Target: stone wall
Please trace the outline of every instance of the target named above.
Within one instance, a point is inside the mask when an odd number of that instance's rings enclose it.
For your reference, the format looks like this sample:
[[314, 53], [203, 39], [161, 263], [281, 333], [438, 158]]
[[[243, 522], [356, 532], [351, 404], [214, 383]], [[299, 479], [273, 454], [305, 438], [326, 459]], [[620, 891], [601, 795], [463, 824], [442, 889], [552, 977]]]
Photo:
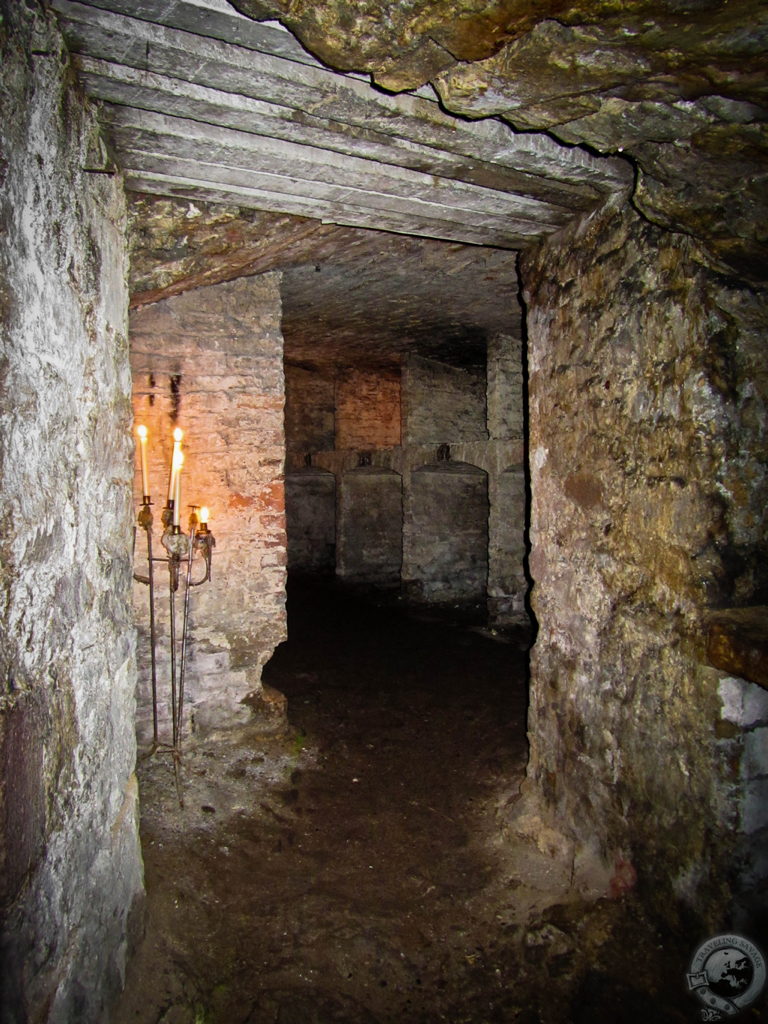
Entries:
[[331, 472], [311, 467], [305, 467], [286, 474], [286, 526], [288, 550], [288, 570], [306, 573], [333, 573], [336, 566], [336, 480]]
[[[148, 426], [151, 488], [155, 498], [155, 544], [160, 555], [160, 510], [166, 499], [173, 429], [178, 425], [184, 432], [183, 504], [182, 528], [186, 530], [189, 503], [210, 507], [210, 526], [216, 539], [212, 581], [192, 591], [189, 671], [185, 689], [191, 731], [206, 734], [236, 724], [254, 723], [243, 699], [259, 689], [262, 667], [285, 636], [285, 578], [286, 550], [284, 493], [284, 383], [280, 321], [279, 275], [269, 274], [194, 290], [136, 311], [131, 315], [131, 358], [136, 422]], [[140, 734], [146, 740], [150, 721], [147, 648], [147, 587], [135, 585], [135, 611], [142, 628]], [[167, 574], [158, 569], [158, 611], [161, 617], [161, 654], [168, 651], [167, 620]], [[162, 717], [167, 718], [168, 695], [167, 666], [162, 664]], [[141, 572], [145, 541], [137, 537], [137, 569]], [[138, 508], [142, 486], [137, 468], [133, 493]]]
[[[527, 622], [525, 561], [526, 484], [524, 462], [524, 366], [521, 340], [509, 334], [489, 338], [487, 378], [480, 372], [413, 355], [407, 357], [402, 375], [350, 372], [333, 381], [303, 368], [287, 368], [287, 416], [289, 558], [291, 568], [303, 571], [332, 571], [331, 535], [336, 534], [336, 570], [343, 577], [388, 586], [400, 579], [407, 594], [416, 601], [487, 601], [488, 616], [496, 625]], [[330, 506], [330, 482], [316, 475], [318, 468], [334, 475], [337, 509]], [[338, 426], [332, 448], [321, 447], [334, 420]], [[397, 417], [402, 408], [404, 441], [401, 445]], [[361, 453], [371, 465], [360, 466]], [[313, 468], [304, 466], [309, 452]], [[391, 527], [397, 522], [397, 538]]]
[[1, 4], [0, 175], [0, 323], [2, 330], [0, 433], [0, 484], [3, 496], [0, 541], [0, 649], [3, 683], [0, 697], [0, 900], [3, 922], [0, 956], [0, 1019], [10, 1024], [32, 1021], [100, 1023], [108, 1019], [110, 1001], [122, 983], [132, 914], [141, 905], [142, 869], [138, 839], [134, 733], [135, 641], [130, 612], [131, 488], [130, 381], [127, 350], [123, 196], [120, 181], [106, 168], [95, 121], [72, 88], [60, 40], [45, 13], [32, 4]]
[[399, 584], [402, 564], [403, 526], [403, 488], [401, 475], [383, 467], [363, 466], [348, 471], [341, 477], [339, 499], [338, 546], [336, 571], [339, 576], [346, 579], [376, 585]]
[[488, 578], [488, 475], [482, 470], [466, 463], [439, 462], [419, 468], [411, 474], [404, 528], [403, 587], [410, 599], [432, 603], [485, 602]]
[[335, 382], [333, 378], [305, 368], [285, 364], [285, 421], [287, 470], [300, 469], [305, 465], [305, 456], [314, 452], [332, 449], [335, 443]]
[[443, 362], [410, 354], [405, 361], [403, 371], [403, 439], [405, 444], [421, 444], [479, 440], [487, 438], [486, 419], [486, 380], [483, 372], [451, 366]]
[[704, 624], [709, 608], [764, 602], [767, 572], [765, 514], [768, 502], [764, 341], [768, 321], [764, 296], [701, 268], [693, 242], [643, 223], [618, 201], [524, 257], [522, 265], [529, 345], [532, 601], [540, 631], [532, 655], [529, 775], [562, 829], [603, 858], [609, 874], [618, 863], [624, 879], [637, 879], [650, 901], [666, 913], [680, 897], [713, 927], [727, 924], [736, 835], [752, 828], [733, 792], [743, 784], [739, 765], [745, 737], [726, 711], [720, 690], [724, 676], [704, 663]]

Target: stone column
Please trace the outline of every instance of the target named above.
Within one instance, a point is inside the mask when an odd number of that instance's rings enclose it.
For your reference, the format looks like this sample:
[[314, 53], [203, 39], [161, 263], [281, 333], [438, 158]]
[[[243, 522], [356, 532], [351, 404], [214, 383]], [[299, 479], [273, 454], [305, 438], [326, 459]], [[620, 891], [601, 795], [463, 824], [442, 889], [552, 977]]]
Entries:
[[[197, 734], [207, 734], [251, 721], [251, 713], [243, 700], [260, 690], [262, 668], [286, 633], [285, 598], [286, 548], [284, 494], [284, 383], [280, 321], [279, 275], [267, 274], [194, 290], [133, 312], [131, 319], [131, 350], [136, 421], [148, 426], [152, 489], [156, 496], [156, 541], [159, 547], [159, 514], [166, 495], [173, 429], [178, 425], [184, 430], [183, 523], [185, 530], [189, 504], [208, 505], [211, 511], [210, 526], [216, 538], [212, 582], [192, 591], [189, 677], [187, 689], [189, 724]], [[146, 683], [147, 643], [142, 646], [142, 734], [145, 738], [149, 721]], [[135, 596], [138, 619], [146, 633], [146, 590], [137, 586]], [[137, 472], [134, 490], [137, 503], [141, 488]], [[160, 594], [168, 593], [163, 578]], [[168, 649], [165, 636], [160, 649]]]
[[524, 568], [525, 557], [526, 491], [525, 468], [519, 458], [519, 451], [524, 435], [524, 374], [522, 340], [510, 335], [495, 335], [488, 341], [487, 374], [487, 392], [488, 430], [495, 469], [489, 476], [489, 549], [488, 608], [490, 620], [498, 624], [526, 623], [528, 619], [525, 604], [527, 584]]

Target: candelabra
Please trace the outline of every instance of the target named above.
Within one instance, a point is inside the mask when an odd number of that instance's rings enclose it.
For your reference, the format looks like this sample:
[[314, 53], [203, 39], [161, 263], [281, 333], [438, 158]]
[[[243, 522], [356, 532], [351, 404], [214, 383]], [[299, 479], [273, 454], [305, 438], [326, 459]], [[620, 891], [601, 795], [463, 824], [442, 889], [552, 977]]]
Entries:
[[[184, 693], [191, 589], [210, 581], [212, 577], [212, 557], [215, 539], [208, 527], [207, 514], [197, 506], [191, 506], [188, 534], [183, 533], [179, 525], [179, 511], [175, 507], [175, 500], [170, 498], [162, 513], [163, 534], [160, 540], [167, 555], [157, 557], [153, 553], [153, 518], [150, 497], [145, 494], [137, 518], [138, 526], [146, 533], [147, 575], [133, 574], [137, 581], [148, 586], [153, 737], [150, 755], [161, 749], [172, 753], [179, 804], [184, 807], [180, 781], [180, 767], [182, 744]], [[155, 563], [166, 563], [168, 571], [168, 588], [170, 641], [171, 743], [160, 741], [158, 721], [157, 632], [155, 613]], [[183, 604], [180, 641], [178, 636], [176, 597], [183, 582]], [[198, 580], [194, 578], [196, 561], [202, 564], [204, 571]]]

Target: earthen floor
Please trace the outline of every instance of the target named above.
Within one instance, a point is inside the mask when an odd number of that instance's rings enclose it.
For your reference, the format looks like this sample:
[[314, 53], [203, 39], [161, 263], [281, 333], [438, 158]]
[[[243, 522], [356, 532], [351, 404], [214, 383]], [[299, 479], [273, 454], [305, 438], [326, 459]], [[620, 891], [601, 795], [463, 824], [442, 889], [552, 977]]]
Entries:
[[287, 695], [289, 727], [278, 736], [240, 736], [238, 742], [201, 744], [185, 756], [181, 772], [185, 807], [179, 808], [170, 765], [160, 756], [141, 765], [142, 829], [147, 891], [146, 927], [130, 969], [115, 1024], [451, 1024], [695, 1020], [696, 1009], [683, 994], [686, 944], [646, 924], [636, 895], [596, 900], [570, 887], [571, 867], [545, 829], [534, 839], [514, 827], [515, 811], [525, 767], [526, 636], [492, 634], [464, 617], [408, 614], [398, 603], [315, 583], [290, 588], [289, 637], [267, 668], [264, 681]]

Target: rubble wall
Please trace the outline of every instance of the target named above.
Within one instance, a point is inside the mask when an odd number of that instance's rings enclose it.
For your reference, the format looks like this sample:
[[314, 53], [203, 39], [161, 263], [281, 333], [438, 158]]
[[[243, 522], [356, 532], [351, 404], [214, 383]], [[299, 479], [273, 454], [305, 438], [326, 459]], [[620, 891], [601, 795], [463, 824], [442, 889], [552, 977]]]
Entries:
[[626, 884], [644, 886], [649, 901], [665, 912], [678, 898], [721, 927], [731, 900], [738, 844], [756, 823], [746, 820], [741, 760], [746, 739], [723, 700], [723, 674], [707, 666], [704, 649], [706, 615], [712, 608], [764, 603], [767, 573], [765, 515], [768, 499], [766, 370], [762, 353], [767, 322], [765, 296], [701, 267], [693, 241], [648, 225], [618, 201], [522, 257], [522, 273], [527, 311], [530, 412], [531, 540], [532, 605], [540, 627], [531, 662], [530, 777], [547, 808], [582, 851], [590, 849]]

